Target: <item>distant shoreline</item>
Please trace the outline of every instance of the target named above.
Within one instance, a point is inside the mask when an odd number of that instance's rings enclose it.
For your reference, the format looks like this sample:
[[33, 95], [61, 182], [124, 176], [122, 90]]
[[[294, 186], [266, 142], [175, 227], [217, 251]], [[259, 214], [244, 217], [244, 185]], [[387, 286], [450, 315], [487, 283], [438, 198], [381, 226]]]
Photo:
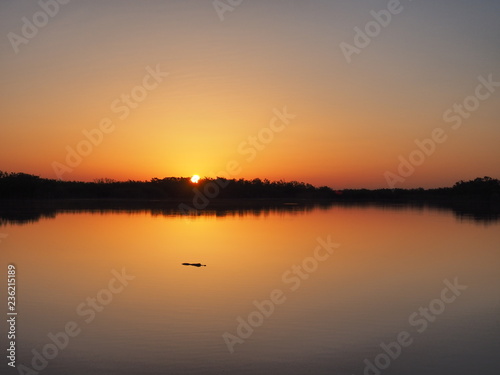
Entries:
[[309, 210], [318, 207], [369, 205], [384, 207], [405, 207], [442, 209], [451, 210], [458, 215], [468, 215], [483, 220], [497, 220], [500, 215], [500, 181], [489, 177], [477, 178], [473, 180], [457, 182], [453, 187], [433, 189], [352, 189], [334, 190], [329, 187], [317, 187], [301, 182], [272, 181], [259, 179], [247, 180], [229, 180], [221, 178], [211, 179], [203, 179], [198, 183], [191, 182], [189, 178], [170, 177], [162, 179], [154, 178], [149, 181], [130, 181], [120, 182], [104, 179], [92, 183], [49, 180], [21, 173], [8, 173], [0, 172], [0, 220], [21, 220], [43, 216], [55, 215], [60, 212], [79, 211], [150, 211], [154, 213], [193, 215], [213, 214], [221, 215], [228, 212], [261, 211], [277, 210], [285, 212]]
[[222, 199], [227, 200], [270, 200], [331, 201], [354, 200], [432, 199], [436, 198], [445, 199], [451, 196], [463, 198], [500, 199], [500, 180], [485, 176], [468, 181], [460, 181], [449, 187], [426, 189], [421, 188], [403, 189], [333, 189], [327, 186], [316, 187], [307, 183], [295, 181], [273, 181], [256, 178], [252, 180], [218, 178], [204, 178], [195, 183], [189, 177], [177, 177], [153, 178], [148, 181], [117, 181], [110, 179], [99, 179], [92, 182], [68, 181], [40, 178], [39, 176], [22, 173], [8, 173], [0, 171], [0, 200], [11, 199], [112, 199], [172, 201], [182, 202], [199, 200], [204, 203]]

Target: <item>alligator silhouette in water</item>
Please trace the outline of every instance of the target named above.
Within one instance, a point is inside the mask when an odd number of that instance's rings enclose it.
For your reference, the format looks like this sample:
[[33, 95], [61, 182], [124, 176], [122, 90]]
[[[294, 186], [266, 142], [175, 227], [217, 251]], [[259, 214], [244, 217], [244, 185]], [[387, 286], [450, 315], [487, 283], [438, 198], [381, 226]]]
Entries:
[[196, 267], [207, 266], [200, 263], [182, 263], [182, 265], [188, 266], [192, 266]]

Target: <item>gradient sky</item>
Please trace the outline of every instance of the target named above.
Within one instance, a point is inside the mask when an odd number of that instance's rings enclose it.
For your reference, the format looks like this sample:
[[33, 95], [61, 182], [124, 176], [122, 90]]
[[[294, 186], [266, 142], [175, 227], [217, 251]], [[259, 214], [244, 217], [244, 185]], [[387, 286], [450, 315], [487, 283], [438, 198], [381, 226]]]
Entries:
[[[397, 174], [400, 155], [406, 158], [417, 148], [415, 140], [429, 138], [435, 128], [443, 128], [447, 138], [416, 170], [395, 186], [403, 188], [449, 186], [455, 182], [482, 176], [500, 177], [500, 87], [483, 100], [457, 130], [452, 128], [454, 121], [445, 121], [442, 114], [474, 93], [481, 76], [500, 82], [500, 1], [430, 1], [401, 0], [402, 10], [348, 63], [339, 45], [343, 42], [354, 45], [355, 27], [362, 29], [374, 18], [369, 11], [387, 9], [388, 1], [266, 0], [246, 0], [219, 18], [211, 0], [73, 0], [59, 9], [27, 44], [20, 44], [16, 54], [8, 36], [10, 32], [22, 36], [23, 16], [30, 20], [41, 8], [37, 1], [0, 1], [1, 111], [0, 170], [35, 174], [56, 179], [53, 162], [65, 163], [68, 147], [75, 149], [85, 138], [82, 131], [96, 129], [103, 118], [110, 118], [115, 128], [70, 172], [64, 173], [63, 180], [91, 180], [102, 177], [145, 180], [153, 177], [202, 175], [215, 178], [234, 159], [242, 169], [232, 177], [296, 180], [339, 188], [386, 188], [385, 171]], [[148, 68], [158, 67], [169, 74], [123, 121], [110, 105], [142, 83]], [[269, 125], [274, 109], [284, 109], [297, 116], [250, 160], [238, 150], [242, 143]]]

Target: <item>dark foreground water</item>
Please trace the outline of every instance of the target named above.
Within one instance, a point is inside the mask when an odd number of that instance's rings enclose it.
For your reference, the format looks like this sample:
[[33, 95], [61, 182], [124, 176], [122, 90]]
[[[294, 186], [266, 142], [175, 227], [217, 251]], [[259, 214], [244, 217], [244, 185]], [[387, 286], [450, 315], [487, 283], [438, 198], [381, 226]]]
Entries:
[[[0, 253], [2, 273], [1, 302], [4, 308], [0, 347], [5, 355], [11, 342], [7, 337], [7, 265], [16, 265], [16, 364], [20, 373], [65, 374], [370, 374], [499, 374], [500, 363], [500, 222], [456, 216], [450, 211], [426, 209], [336, 206], [325, 209], [247, 210], [187, 217], [171, 212], [154, 213], [150, 211], [61, 213], [33, 220], [4, 220], [0, 230]], [[1, 374], [18, 374], [2, 354]], [[181, 265], [186, 262], [207, 265], [198, 267]]]

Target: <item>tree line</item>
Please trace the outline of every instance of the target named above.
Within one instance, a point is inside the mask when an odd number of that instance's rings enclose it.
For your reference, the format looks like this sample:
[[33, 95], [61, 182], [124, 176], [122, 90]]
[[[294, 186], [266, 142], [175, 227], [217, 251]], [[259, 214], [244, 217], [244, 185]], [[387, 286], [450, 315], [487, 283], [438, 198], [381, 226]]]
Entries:
[[407, 200], [460, 199], [486, 200], [498, 202], [500, 198], [500, 180], [485, 176], [468, 181], [459, 181], [451, 187], [432, 189], [354, 189], [335, 190], [327, 186], [317, 187], [307, 183], [295, 181], [272, 181], [256, 178], [251, 180], [241, 179], [208, 178], [202, 179], [196, 184], [192, 183], [188, 177], [176, 177], [154, 178], [148, 181], [117, 181], [109, 178], [97, 179], [92, 182], [66, 181], [42, 178], [38, 176], [24, 173], [9, 173], [0, 171], [0, 200], [21, 199], [104, 199], [161, 200], [190, 200], [196, 191], [202, 192], [208, 184], [219, 186], [215, 200], [233, 199], [238, 200], [252, 199], [283, 200], [313, 200], [354, 201]]

